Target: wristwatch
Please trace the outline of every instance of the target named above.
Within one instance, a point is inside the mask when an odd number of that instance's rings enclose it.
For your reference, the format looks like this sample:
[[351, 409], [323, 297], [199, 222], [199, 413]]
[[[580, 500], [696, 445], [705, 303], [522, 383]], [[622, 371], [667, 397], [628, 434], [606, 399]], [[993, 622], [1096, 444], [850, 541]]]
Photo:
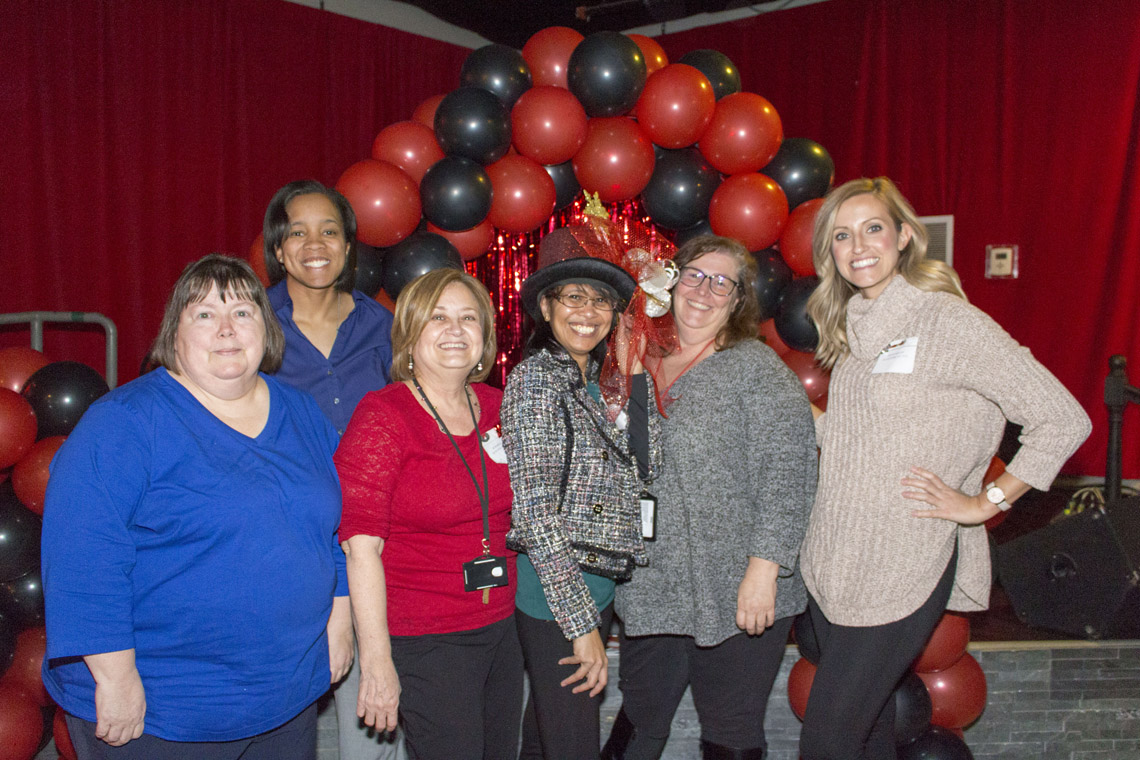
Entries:
[[985, 486], [985, 491], [987, 500], [996, 506], [1003, 512], [1010, 510], [1012, 505], [1006, 501], [1004, 491], [996, 485], [996, 482], [991, 482]]

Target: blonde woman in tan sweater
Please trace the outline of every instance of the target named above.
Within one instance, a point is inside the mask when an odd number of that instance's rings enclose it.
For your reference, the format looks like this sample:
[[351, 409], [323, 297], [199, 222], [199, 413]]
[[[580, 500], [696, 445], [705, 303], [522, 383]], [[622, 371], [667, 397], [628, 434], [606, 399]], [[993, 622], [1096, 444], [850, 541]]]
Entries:
[[[973, 611], [987, 608], [991, 574], [984, 522], [1032, 488], [1047, 489], [1060, 468], [1091, 430], [1088, 416], [1056, 378], [988, 316], [967, 303], [956, 274], [945, 264], [925, 259], [927, 233], [911, 206], [887, 178], [853, 180], [831, 191], [818, 213], [814, 234], [814, 263], [822, 281], [807, 307], [821, 334], [816, 359], [833, 370], [827, 414], [817, 412], [817, 438], [821, 451], [819, 487], [800, 559], [821, 656], [804, 718], [800, 752], [804, 760], [894, 759], [892, 692], [946, 610]], [[983, 475], [999, 442], [1007, 419], [1022, 426], [1021, 449], [994, 483], [982, 483]]]

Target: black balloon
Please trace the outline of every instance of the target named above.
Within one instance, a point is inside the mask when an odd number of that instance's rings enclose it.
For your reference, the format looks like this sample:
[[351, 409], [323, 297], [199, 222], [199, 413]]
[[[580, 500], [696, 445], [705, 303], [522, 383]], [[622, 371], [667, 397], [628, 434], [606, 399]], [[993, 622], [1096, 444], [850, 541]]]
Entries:
[[741, 92], [742, 88], [739, 71], [728, 57], [719, 51], [708, 49], [697, 49], [684, 54], [677, 62], [692, 66], [702, 72], [709, 80], [713, 89], [717, 101], [727, 95]]
[[570, 205], [580, 194], [582, 189], [573, 170], [572, 161], [568, 161], [561, 164], [543, 166], [554, 182], [556, 193], [555, 211], [559, 211]]
[[354, 288], [374, 298], [382, 286], [383, 250], [363, 243], [357, 240], [355, 244], [356, 262], [356, 270]]
[[568, 88], [580, 102], [589, 117], [611, 117], [626, 114], [636, 105], [647, 80], [647, 69], [643, 53], [632, 39], [616, 31], [600, 31], [585, 37], [576, 47], [570, 57], [567, 70]]
[[510, 109], [521, 95], [532, 86], [532, 76], [528, 65], [520, 52], [505, 45], [491, 44], [473, 50], [466, 59], [461, 69], [460, 80], [462, 85], [482, 88], [494, 94]]
[[757, 275], [752, 285], [756, 293], [760, 310], [759, 321], [765, 321], [775, 316], [779, 309], [784, 290], [794, 278], [794, 274], [777, 250], [769, 248], [753, 254], [757, 264]]
[[658, 155], [653, 174], [641, 197], [645, 210], [656, 224], [669, 229], [679, 230], [694, 226], [707, 216], [712, 195], [720, 184], [722, 177], [704, 158], [698, 150], [692, 147], [678, 150], [662, 150]]
[[108, 385], [99, 373], [87, 365], [72, 361], [62, 361], [49, 364], [41, 368], [28, 378], [22, 390], [23, 395], [33, 408], [38, 423], [37, 439], [70, 433], [90, 404], [109, 391]]
[[805, 611], [797, 616], [793, 624], [794, 638], [801, 656], [813, 664], [818, 665], [821, 652], [809, 611]]
[[10, 484], [6, 483], [0, 486], [0, 583], [21, 577], [39, 568], [40, 551], [41, 519], [22, 505], [15, 495]]
[[707, 217], [693, 226], [677, 231], [674, 242], [679, 247], [689, 240], [698, 236], [715, 234], [712, 229]]
[[0, 614], [11, 619], [16, 628], [21, 629], [43, 625], [44, 621], [44, 600], [41, 574], [38, 568], [18, 578], [0, 583]]
[[893, 697], [895, 701], [895, 715], [894, 730], [896, 744], [906, 744], [922, 735], [930, 725], [932, 714], [932, 703], [928, 690], [921, 679], [911, 670], [902, 680], [896, 688]]
[[808, 138], [787, 138], [782, 143], [776, 155], [762, 171], [780, 185], [787, 197], [790, 210], [805, 201], [821, 197], [829, 190], [834, 179], [835, 163], [823, 146]]
[[434, 132], [439, 145], [446, 155], [463, 157], [484, 165], [492, 163], [506, 154], [510, 147], [511, 139], [511, 125], [508, 107], [495, 95], [482, 87], [465, 86], [447, 94], [439, 104], [434, 119]]
[[418, 277], [436, 269], [447, 267], [463, 270], [463, 261], [458, 251], [448, 240], [437, 234], [424, 231], [418, 231], [386, 250], [383, 277], [383, 289], [391, 298], [396, 299], [403, 288]]
[[492, 199], [492, 187], [490, 179], [485, 170], [475, 161], [457, 156], [447, 156], [434, 164], [428, 169], [420, 183], [420, 195], [423, 216], [430, 222], [443, 230], [452, 231], [468, 230], [482, 222], [490, 211]]
[[930, 726], [922, 735], [910, 742], [898, 747], [898, 760], [973, 760], [973, 756], [965, 742], [949, 730], [936, 726]]
[[804, 277], [795, 279], [785, 286], [779, 307], [774, 318], [776, 331], [781, 339], [793, 350], [810, 353], [814, 351], [818, 343], [818, 333], [815, 325], [807, 314], [806, 307], [808, 299], [819, 283], [818, 277]]
[[17, 630], [11, 621], [0, 612], [0, 677], [2, 677], [13, 661], [15, 652]]

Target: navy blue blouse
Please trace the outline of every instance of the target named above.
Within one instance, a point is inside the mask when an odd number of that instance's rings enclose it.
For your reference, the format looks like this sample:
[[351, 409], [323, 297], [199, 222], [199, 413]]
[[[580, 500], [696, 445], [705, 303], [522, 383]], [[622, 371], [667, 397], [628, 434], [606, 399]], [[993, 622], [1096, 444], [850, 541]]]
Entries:
[[325, 415], [333, 424], [339, 434], [343, 434], [356, 406], [366, 393], [380, 388], [389, 383], [392, 357], [390, 337], [393, 318], [388, 310], [360, 291], [352, 291], [355, 307], [341, 325], [329, 357], [325, 357], [307, 338], [293, 320], [293, 303], [287, 289], [286, 280], [282, 281], [268, 289], [269, 299], [284, 332], [286, 344], [282, 366], [275, 375], [281, 381], [312, 394]]

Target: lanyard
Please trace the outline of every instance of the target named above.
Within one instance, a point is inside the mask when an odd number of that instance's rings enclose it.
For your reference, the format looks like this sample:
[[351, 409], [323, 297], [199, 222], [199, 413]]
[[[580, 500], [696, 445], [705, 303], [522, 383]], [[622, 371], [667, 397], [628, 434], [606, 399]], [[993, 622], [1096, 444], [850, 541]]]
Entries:
[[490, 555], [489, 508], [489, 486], [482, 442], [470, 397], [470, 387], [465, 385], [465, 395], [473, 423], [479, 452], [483, 478], [483, 487], [481, 487], [473, 471], [463, 455], [456, 441], [437, 411], [428, 398], [413, 373], [412, 381], [421, 398], [433, 415], [439, 426], [448, 437], [468, 472], [477, 491], [481, 505], [483, 520], [483, 530], [484, 534], [482, 546], [484, 555]]

